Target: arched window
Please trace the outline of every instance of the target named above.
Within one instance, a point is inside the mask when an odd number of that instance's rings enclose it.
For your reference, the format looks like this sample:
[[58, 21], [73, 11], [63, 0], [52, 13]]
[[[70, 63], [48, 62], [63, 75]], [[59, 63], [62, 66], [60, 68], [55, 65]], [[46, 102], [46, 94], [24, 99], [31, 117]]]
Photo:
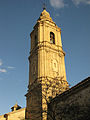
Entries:
[[53, 32], [50, 32], [50, 43], [56, 44], [55, 43], [55, 36]]

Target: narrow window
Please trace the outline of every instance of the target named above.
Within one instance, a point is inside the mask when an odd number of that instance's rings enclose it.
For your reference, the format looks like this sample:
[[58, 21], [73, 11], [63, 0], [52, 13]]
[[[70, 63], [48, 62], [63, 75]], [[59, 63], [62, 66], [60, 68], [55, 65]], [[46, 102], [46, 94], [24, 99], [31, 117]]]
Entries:
[[50, 32], [50, 43], [55, 44], [55, 36], [53, 32]]
[[35, 34], [35, 47], [37, 44], [37, 36]]

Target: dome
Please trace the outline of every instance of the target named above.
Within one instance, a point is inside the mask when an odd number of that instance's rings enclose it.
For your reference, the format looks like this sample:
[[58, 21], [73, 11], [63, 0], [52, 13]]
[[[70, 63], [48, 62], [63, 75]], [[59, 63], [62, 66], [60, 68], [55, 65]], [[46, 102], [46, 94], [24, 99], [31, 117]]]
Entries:
[[46, 17], [50, 17], [50, 14], [44, 9], [40, 16], [41, 17], [42, 16]]
[[44, 9], [40, 16], [38, 20], [48, 20], [52, 21], [52, 18], [51, 18], [49, 13]]

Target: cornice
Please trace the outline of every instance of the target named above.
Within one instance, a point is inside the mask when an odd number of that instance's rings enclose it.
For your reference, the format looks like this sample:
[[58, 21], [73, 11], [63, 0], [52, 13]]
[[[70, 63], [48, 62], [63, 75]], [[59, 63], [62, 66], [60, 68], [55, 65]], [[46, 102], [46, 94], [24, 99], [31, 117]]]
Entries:
[[36, 50], [38, 52], [40, 50], [48, 48], [48, 49], [53, 50], [58, 53], [60, 54], [61, 52], [61, 56], [64, 55], [65, 57], [65, 53], [62, 48], [62, 47], [58, 45], [54, 45], [46, 41], [42, 41], [44, 42], [40, 42], [36, 45], [37, 46], [33, 48], [30, 52], [30, 57], [29, 58], [35, 53], [36, 55]]

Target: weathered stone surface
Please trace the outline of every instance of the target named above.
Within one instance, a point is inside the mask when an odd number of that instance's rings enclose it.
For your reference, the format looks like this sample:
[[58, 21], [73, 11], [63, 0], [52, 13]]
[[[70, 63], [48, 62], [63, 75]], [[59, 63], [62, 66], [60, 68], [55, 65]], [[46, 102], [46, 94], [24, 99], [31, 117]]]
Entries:
[[75, 86], [71, 88], [65, 92], [61, 94], [51, 101], [51, 102], [48, 107], [48, 119], [51, 120], [90, 120], [90, 77], [86, 79]]

